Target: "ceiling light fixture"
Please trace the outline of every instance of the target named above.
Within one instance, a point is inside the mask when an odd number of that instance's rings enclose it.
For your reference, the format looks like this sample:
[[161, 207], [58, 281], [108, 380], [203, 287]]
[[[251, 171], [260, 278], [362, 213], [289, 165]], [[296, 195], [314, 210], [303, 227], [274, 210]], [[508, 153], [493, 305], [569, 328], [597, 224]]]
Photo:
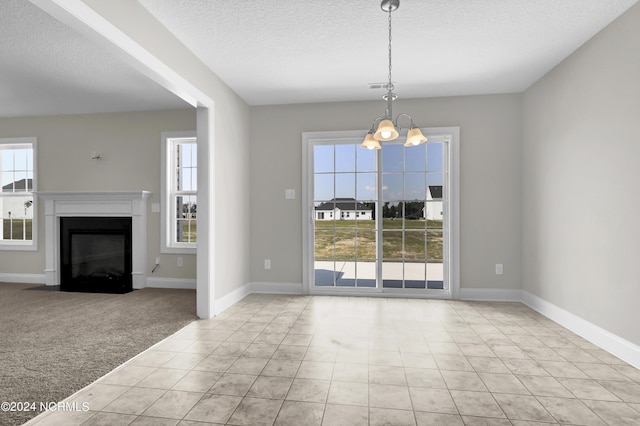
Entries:
[[380, 142], [392, 141], [398, 138], [401, 129], [398, 125], [398, 120], [404, 116], [409, 118], [410, 122], [410, 126], [407, 135], [405, 146], [413, 146], [418, 145], [428, 140], [414, 123], [412, 117], [406, 113], [401, 113], [397, 115], [394, 122], [392, 116], [392, 103], [398, 96], [393, 92], [394, 88], [391, 77], [392, 65], [392, 12], [398, 9], [400, 0], [383, 0], [381, 3], [381, 9], [388, 13], [388, 32], [389, 30], [388, 57], [389, 62], [388, 69], [388, 82], [385, 87], [388, 92], [382, 97], [387, 103], [385, 115], [374, 119], [372, 126], [361, 145], [363, 148], [374, 149], [381, 149]]

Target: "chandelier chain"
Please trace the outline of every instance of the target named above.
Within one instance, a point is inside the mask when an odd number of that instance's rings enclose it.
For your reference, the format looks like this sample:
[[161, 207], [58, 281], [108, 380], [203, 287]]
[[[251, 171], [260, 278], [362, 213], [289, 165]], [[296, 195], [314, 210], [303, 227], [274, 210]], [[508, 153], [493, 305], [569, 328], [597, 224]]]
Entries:
[[388, 47], [388, 59], [389, 63], [388, 70], [389, 68], [388, 75], [388, 90], [391, 91], [392, 89], [392, 32], [392, 19], [391, 15], [392, 11], [389, 7], [388, 18], [388, 25], [389, 33], [388, 40], [389, 38]]

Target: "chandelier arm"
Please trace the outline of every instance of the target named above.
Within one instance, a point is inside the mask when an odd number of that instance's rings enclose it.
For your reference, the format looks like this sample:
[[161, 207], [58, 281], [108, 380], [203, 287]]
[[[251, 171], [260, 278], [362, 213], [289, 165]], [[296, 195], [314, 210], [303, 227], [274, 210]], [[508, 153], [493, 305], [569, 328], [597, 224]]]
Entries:
[[398, 126], [398, 122], [400, 118], [400, 117], [405, 116], [409, 118], [410, 120], [410, 128], [412, 128], [416, 127], [411, 115], [407, 113], [400, 113], [396, 118], [394, 124], [398, 129], [400, 129], [402, 128]]

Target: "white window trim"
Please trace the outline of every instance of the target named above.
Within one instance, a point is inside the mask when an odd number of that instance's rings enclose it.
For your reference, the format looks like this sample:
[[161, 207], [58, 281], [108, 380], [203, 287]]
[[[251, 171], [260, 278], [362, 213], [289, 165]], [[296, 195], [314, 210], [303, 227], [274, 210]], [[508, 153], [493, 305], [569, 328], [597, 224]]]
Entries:
[[172, 204], [168, 194], [171, 183], [169, 181], [170, 177], [169, 168], [174, 166], [171, 163], [172, 156], [170, 152], [170, 145], [169, 141], [173, 139], [196, 138], [196, 131], [178, 131], [176, 132], [161, 132], [161, 139], [162, 144], [161, 151], [161, 243], [160, 252], [168, 254], [196, 254], [197, 250], [197, 243], [174, 243], [171, 241], [173, 216], [172, 213]]
[[[422, 133], [428, 138], [444, 135], [449, 136], [448, 175], [449, 182], [447, 186], [450, 190], [449, 198], [450, 208], [447, 214], [450, 222], [449, 236], [450, 244], [445, 249], [444, 255], [449, 259], [449, 266], [445, 272], [448, 277], [449, 289], [444, 292], [432, 291], [426, 294], [424, 290], [414, 291], [407, 289], [398, 294], [403, 297], [436, 298], [447, 298], [458, 299], [460, 295], [460, 216], [459, 212], [460, 198], [460, 127], [435, 127], [433, 128], [421, 128]], [[313, 226], [314, 212], [310, 198], [313, 193], [312, 181], [309, 177], [309, 170], [313, 168], [312, 159], [311, 141], [320, 140], [328, 142], [352, 139], [360, 141], [366, 136], [367, 130], [363, 131], [336, 131], [302, 132], [302, 192], [301, 201], [302, 205], [303, 247], [303, 291], [308, 294], [347, 294], [352, 293], [362, 295], [363, 293], [350, 288], [344, 290], [335, 288], [325, 291], [311, 288], [314, 273], [313, 262], [313, 254], [309, 244], [313, 239]], [[395, 293], [382, 289], [366, 293], [372, 296], [388, 296]]]
[[38, 221], [39, 211], [38, 213], [37, 186], [38, 179], [37, 176], [37, 137], [19, 137], [17, 138], [0, 138], [0, 145], [25, 144], [31, 144], [33, 151], [33, 186], [32, 190], [33, 200], [32, 241], [0, 240], [0, 251], [38, 251]]

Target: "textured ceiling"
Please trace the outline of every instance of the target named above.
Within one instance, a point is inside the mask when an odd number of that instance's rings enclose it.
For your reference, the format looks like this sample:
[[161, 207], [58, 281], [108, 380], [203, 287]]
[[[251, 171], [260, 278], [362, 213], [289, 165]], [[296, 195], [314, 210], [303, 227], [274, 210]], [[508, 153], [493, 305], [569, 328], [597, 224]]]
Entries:
[[189, 107], [186, 103], [121, 61], [109, 52], [86, 39], [26, 0], [0, 0], [0, 117], [10, 117], [44, 115], [182, 108]]
[[[381, 11], [379, 0], [179, 0], [138, 0], [219, 76], [251, 105], [377, 99], [385, 90], [369, 90], [368, 84], [387, 80], [387, 15]], [[638, 0], [401, 0], [399, 9], [393, 13], [393, 77], [398, 95], [405, 98], [515, 92], [523, 91]]]
[[[384, 91], [368, 89], [368, 83], [384, 82], [387, 77], [387, 15], [379, 9], [379, 0], [138, 0], [235, 91], [251, 105], [378, 99]], [[402, 0], [400, 7], [393, 15], [393, 79], [400, 98], [516, 92], [524, 90], [638, 0]], [[27, 0], [0, 0], [0, 117], [182, 108], [188, 105], [123, 62], [119, 58], [53, 18]]]

